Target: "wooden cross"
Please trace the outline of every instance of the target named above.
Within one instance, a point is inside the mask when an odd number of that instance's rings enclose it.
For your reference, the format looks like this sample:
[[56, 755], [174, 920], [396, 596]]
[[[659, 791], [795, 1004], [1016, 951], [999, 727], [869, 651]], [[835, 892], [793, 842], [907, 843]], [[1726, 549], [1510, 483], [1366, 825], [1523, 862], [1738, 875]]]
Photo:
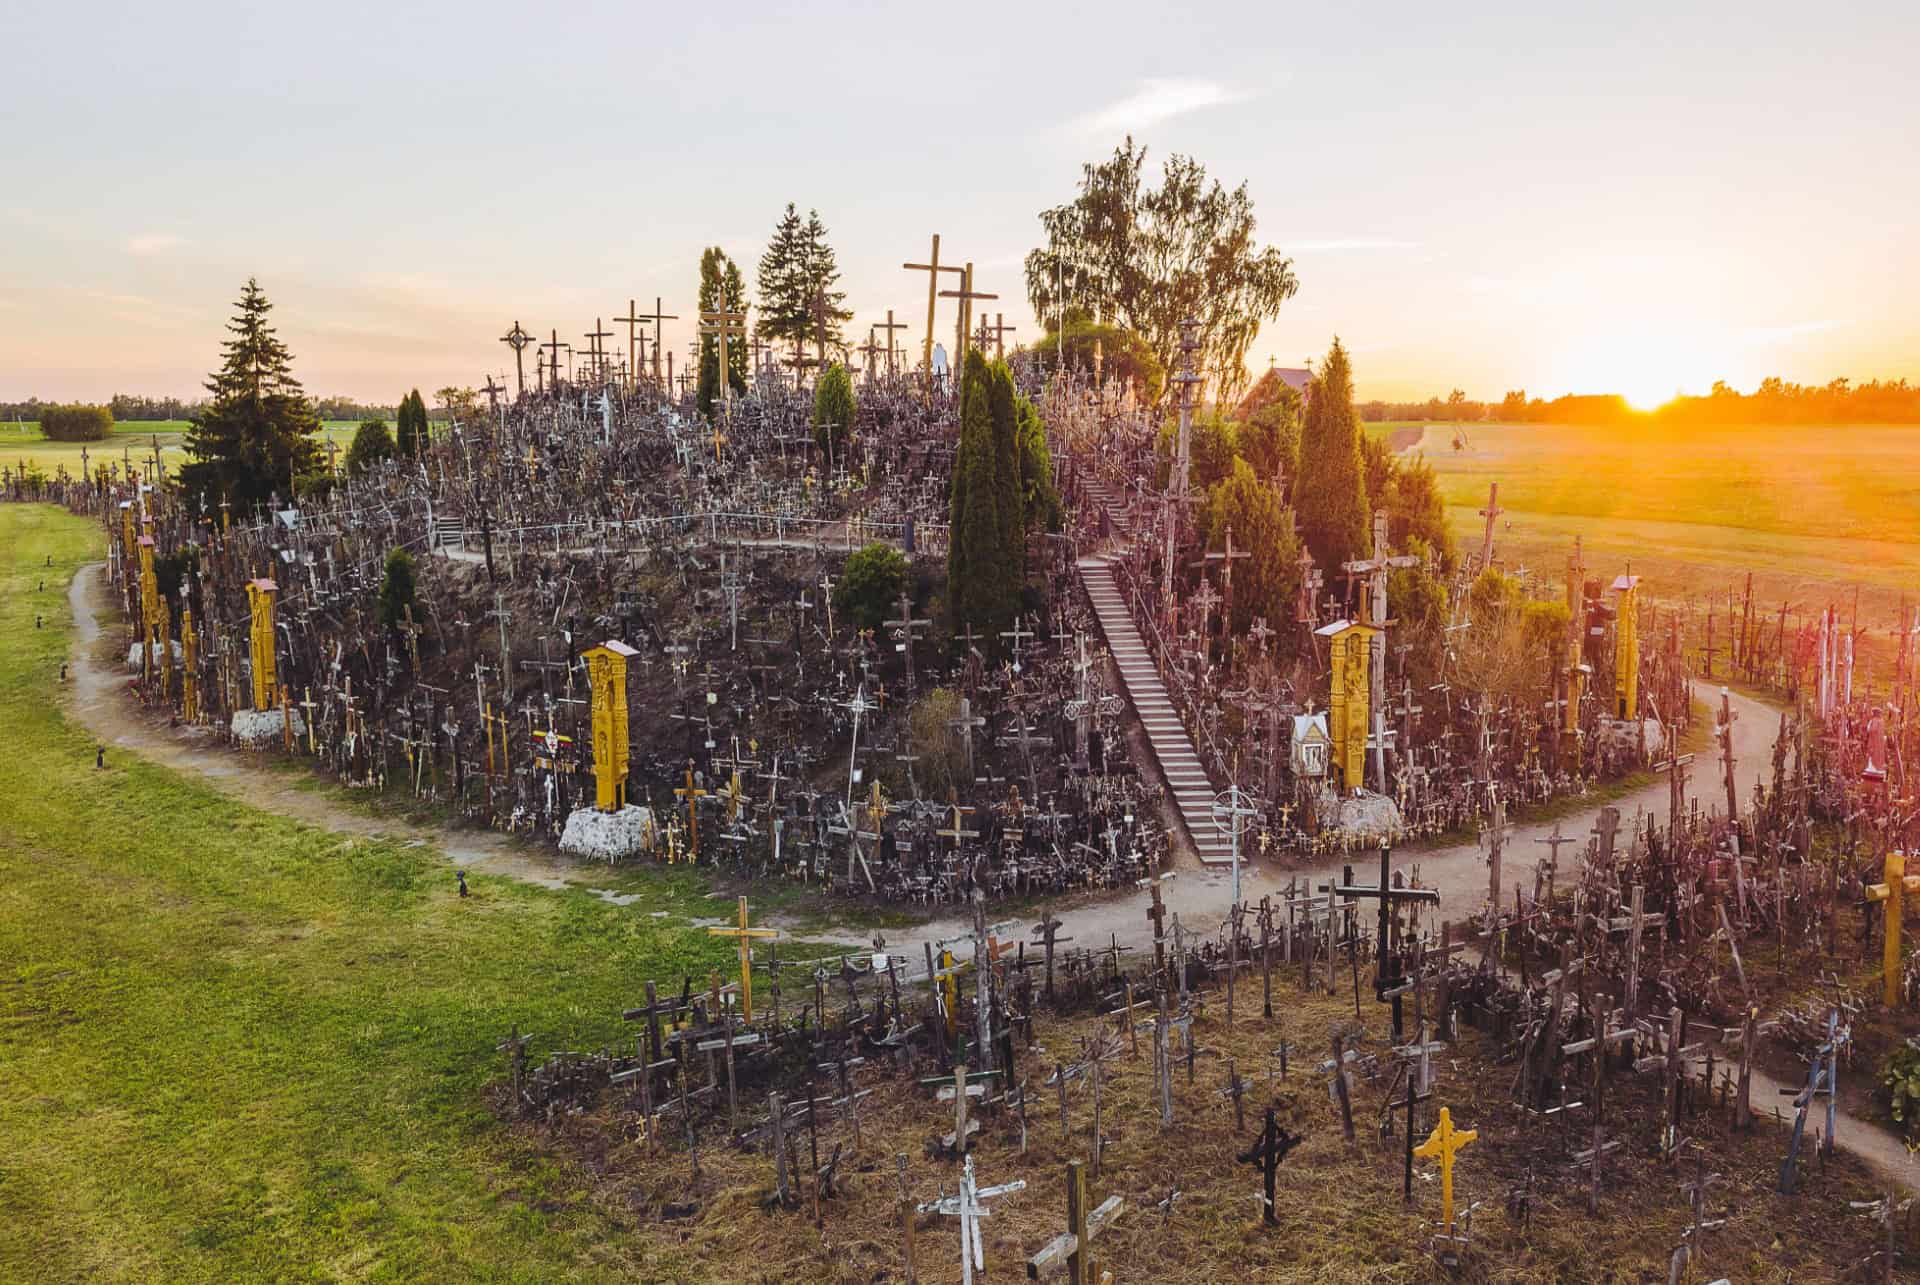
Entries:
[[1865, 894], [1868, 901], [1882, 903], [1884, 907], [1883, 954], [1884, 1000], [1889, 1009], [1898, 1009], [1901, 1000], [1903, 963], [1901, 952], [1901, 932], [1905, 892], [1920, 893], [1920, 874], [1906, 875], [1905, 870], [1905, 852], [1889, 851], [1883, 859], [1883, 882], [1867, 886]]
[[1048, 1001], [1052, 1002], [1054, 998], [1054, 966], [1055, 948], [1057, 944], [1073, 940], [1072, 937], [1058, 937], [1057, 932], [1064, 922], [1054, 915], [1050, 906], [1043, 908], [1041, 919], [1034, 929], [1034, 935], [1044, 944], [1045, 960], [1046, 994]]
[[684, 788], [676, 788], [674, 794], [686, 801], [692, 859], [697, 862], [699, 853], [699, 831], [698, 827], [697, 800], [708, 793], [704, 788], [696, 788], [694, 781], [694, 761], [689, 757], [685, 770], [686, 784]]
[[1023, 640], [1035, 637], [1034, 631], [1024, 630], [1024, 613], [1017, 618], [1013, 629], [1001, 632], [1000, 637], [1011, 640], [1013, 655], [1013, 671], [1016, 675], [1022, 671], [1021, 657]]
[[959, 315], [956, 331], [957, 340], [955, 370], [963, 368], [969, 341], [968, 332], [972, 315], [972, 301], [977, 300], [997, 300], [997, 294], [977, 292], [973, 288], [973, 264], [969, 261], [964, 267], [961, 274], [961, 289], [954, 291], [941, 291], [939, 297], [959, 299]]
[[635, 328], [653, 319], [651, 315], [637, 313], [637, 301], [630, 298], [628, 316], [613, 318], [617, 322], [626, 322], [629, 332], [629, 372], [628, 385], [630, 390], [637, 381], [644, 361], [643, 353], [646, 340], [645, 332]]
[[1453, 1168], [1458, 1151], [1477, 1139], [1477, 1130], [1454, 1130], [1449, 1109], [1442, 1106], [1439, 1113], [1439, 1120], [1426, 1142], [1417, 1147], [1413, 1153], [1417, 1158], [1437, 1160], [1440, 1168], [1442, 1181], [1443, 1221], [1450, 1229], [1454, 1221]]
[[[1017, 330], [1016, 326], [1004, 324], [1004, 314], [995, 312], [995, 325], [990, 329], [994, 338], [996, 353], [996, 359], [1004, 359], [1004, 334]], [[985, 325], [983, 314], [982, 326]]]
[[965, 741], [968, 763], [968, 780], [976, 779], [973, 729], [986, 726], [986, 718], [972, 714], [969, 697], [960, 697], [958, 715], [946, 723], [949, 728], [961, 734]]
[[1223, 611], [1228, 632], [1232, 630], [1232, 565], [1234, 560], [1251, 558], [1251, 551], [1244, 549], [1236, 550], [1233, 545], [1231, 524], [1225, 529], [1224, 552], [1205, 552], [1200, 560], [1193, 564], [1197, 568], [1204, 569], [1212, 563], [1221, 563], [1221, 579], [1223, 594]]
[[1484, 531], [1481, 564], [1482, 570], [1492, 566], [1495, 526], [1497, 518], [1504, 512], [1497, 504], [1498, 482], [1491, 482], [1489, 488], [1489, 499], [1486, 507], [1477, 512], [1486, 519]]
[[606, 368], [607, 354], [604, 349], [602, 341], [613, 336], [613, 332], [603, 331], [603, 321], [596, 317], [596, 330], [583, 336], [590, 341], [589, 350], [591, 365], [596, 377], [603, 376]]
[[1156, 972], [1164, 972], [1166, 967], [1165, 948], [1166, 936], [1164, 922], [1167, 910], [1162, 897], [1161, 885], [1166, 879], [1174, 877], [1172, 872], [1146, 881], [1151, 895], [1151, 905], [1145, 916], [1155, 925], [1153, 942], [1156, 956]]
[[1395, 1040], [1403, 1038], [1401, 995], [1395, 990], [1402, 979], [1402, 969], [1395, 939], [1393, 906], [1395, 902], [1425, 902], [1437, 904], [1439, 900], [1438, 890], [1392, 887], [1390, 880], [1390, 847], [1383, 842], [1380, 851], [1380, 880], [1377, 886], [1352, 886], [1350, 876], [1347, 885], [1333, 887], [1334, 896], [1350, 898], [1371, 897], [1379, 901], [1379, 925], [1376, 945], [1377, 961], [1375, 985], [1377, 1000], [1391, 1002]]
[[1088, 1211], [1085, 1166], [1081, 1160], [1069, 1160], [1067, 1176], [1067, 1228], [1027, 1261], [1027, 1279], [1040, 1280], [1066, 1267], [1071, 1285], [1099, 1285], [1102, 1274], [1093, 1264], [1092, 1243], [1101, 1231], [1118, 1217], [1124, 1205], [1123, 1197], [1111, 1195], [1096, 1208]]
[[741, 895], [738, 899], [738, 926], [729, 928], [709, 926], [709, 935], [736, 938], [741, 975], [741, 1005], [743, 1020], [752, 1022], [751, 983], [752, 940], [778, 938], [778, 930], [763, 928], [749, 928], [748, 898]]
[[524, 349], [535, 342], [534, 337], [523, 329], [520, 323], [517, 319], [508, 333], [499, 339], [514, 351], [516, 360], [517, 395], [524, 398], [524, 372], [523, 353]]
[[1263, 1221], [1268, 1225], [1277, 1225], [1275, 1206], [1275, 1187], [1278, 1168], [1286, 1156], [1304, 1140], [1304, 1136], [1291, 1133], [1278, 1125], [1274, 1108], [1267, 1107], [1263, 1131], [1250, 1148], [1236, 1157], [1239, 1163], [1251, 1165], [1262, 1174], [1264, 1187], [1263, 1204]]
[[911, 688], [914, 682], [913, 659], [913, 644], [916, 639], [916, 630], [930, 627], [932, 621], [925, 619], [915, 619], [912, 615], [912, 601], [907, 589], [903, 583], [896, 604], [900, 618], [881, 622], [885, 626], [898, 631], [902, 640], [898, 647], [904, 656], [907, 685]]
[[719, 387], [725, 412], [729, 417], [732, 399], [729, 360], [729, 341], [734, 338], [745, 339], [746, 311], [730, 311], [723, 300], [717, 309], [700, 311], [698, 333], [703, 336], [716, 336], [719, 379]]
[[[887, 373], [890, 378], [895, 374], [895, 356], [896, 347], [892, 332], [909, 329], [905, 323], [895, 323], [894, 318], [894, 309], [887, 309], [887, 321], [883, 324], [877, 324], [871, 329], [885, 331], [889, 335], [886, 342], [887, 362]], [[931, 318], [928, 331], [931, 333]]]
[[1016, 1193], [1025, 1189], [1024, 1179], [981, 1189], [976, 1183], [973, 1156], [966, 1156], [959, 1193], [918, 1205], [919, 1212], [958, 1217], [959, 1223], [962, 1263], [962, 1285], [972, 1285], [976, 1268], [984, 1272], [984, 1252], [979, 1220], [988, 1216], [989, 1211], [981, 1201]]
[[505, 1053], [510, 1060], [515, 1108], [518, 1111], [522, 1098], [522, 1086], [525, 1057], [524, 1052], [528, 1037], [520, 1035], [516, 1023], [512, 1028], [509, 1036], [496, 1047], [496, 1051]]
[[932, 235], [930, 259], [926, 264], [907, 263], [902, 265], [905, 270], [925, 271], [929, 272], [927, 315], [927, 326], [924, 341], [924, 367], [927, 390], [931, 390], [933, 374], [932, 353], [934, 340], [937, 300], [941, 295], [939, 288], [939, 274], [944, 271], [963, 276], [963, 287], [966, 283], [963, 268], [942, 265], [939, 260], [940, 238], [938, 233]]
[[1234, 1061], [1230, 1058], [1227, 1063], [1227, 1087], [1219, 1091], [1219, 1096], [1232, 1099], [1236, 1117], [1236, 1132], [1244, 1131], [1244, 1096], [1249, 1086], [1247, 1082], [1238, 1076]]

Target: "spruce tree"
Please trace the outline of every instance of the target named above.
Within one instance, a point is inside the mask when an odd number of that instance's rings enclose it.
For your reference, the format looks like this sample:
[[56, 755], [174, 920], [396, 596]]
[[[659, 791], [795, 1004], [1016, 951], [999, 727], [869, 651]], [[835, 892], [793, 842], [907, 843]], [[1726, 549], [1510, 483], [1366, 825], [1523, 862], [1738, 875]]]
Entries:
[[1023, 508], [1027, 530], [1059, 531], [1063, 519], [1063, 507], [1052, 478], [1051, 458], [1044, 423], [1036, 406], [1023, 395], [1016, 395], [1016, 420], [1022, 482]]
[[1294, 490], [1295, 505], [1306, 542], [1318, 565], [1329, 574], [1336, 573], [1342, 563], [1369, 554], [1368, 501], [1359, 442], [1359, 422], [1353, 406], [1351, 369], [1345, 350], [1337, 338], [1312, 382], [1301, 439], [1299, 468]]
[[180, 471], [181, 487], [210, 507], [224, 499], [245, 506], [278, 494], [283, 500], [292, 497], [294, 478], [318, 469], [320, 421], [291, 370], [291, 353], [265, 320], [272, 307], [254, 279], [249, 279], [228, 328], [234, 338], [224, 342], [222, 363], [205, 384], [211, 401], [191, 422], [184, 445], [190, 460]]
[[[710, 247], [701, 255], [698, 303], [701, 312], [722, 311], [744, 314], [747, 310], [747, 298], [743, 279], [737, 265], [718, 247]], [[702, 413], [711, 418], [719, 391], [718, 354], [717, 336], [701, 336], [697, 402]], [[730, 338], [728, 348], [728, 379], [736, 395], [743, 395], [747, 387], [748, 346], [742, 334]]]
[[811, 211], [803, 233], [803, 262], [806, 285], [807, 335], [810, 342], [820, 343], [830, 348], [840, 343], [840, 325], [851, 318], [852, 312], [843, 308], [846, 293], [833, 289], [840, 276], [835, 253], [827, 239], [827, 230], [816, 209]]
[[756, 334], [775, 344], [805, 339], [808, 335], [812, 299], [806, 274], [807, 249], [803, 224], [793, 203], [789, 202], [758, 265], [757, 280], [759, 303]]

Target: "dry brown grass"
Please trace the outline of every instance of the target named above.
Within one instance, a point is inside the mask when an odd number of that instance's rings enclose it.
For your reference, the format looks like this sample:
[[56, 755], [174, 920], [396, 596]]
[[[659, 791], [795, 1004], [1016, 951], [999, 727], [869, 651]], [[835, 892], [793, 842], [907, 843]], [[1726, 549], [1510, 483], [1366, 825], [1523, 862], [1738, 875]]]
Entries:
[[[1481, 1202], [1466, 1260], [1451, 1273], [1428, 1251], [1440, 1192], [1430, 1164], [1417, 1162], [1412, 1206], [1401, 1203], [1403, 1138], [1378, 1132], [1391, 1075], [1360, 1081], [1354, 1104], [1359, 1142], [1346, 1145], [1325, 1076], [1312, 1068], [1327, 1056], [1331, 1031], [1353, 1025], [1352, 1002], [1305, 994], [1275, 978], [1276, 1021], [1259, 1019], [1258, 986], [1241, 991], [1237, 1029], [1226, 1030], [1222, 994], [1195, 1026], [1202, 1049], [1195, 1083], [1175, 1064], [1176, 1127], [1162, 1131], [1152, 1090], [1150, 1043], [1143, 1032], [1138, 1061], [1122, 1053], [1102, 1091], [1107, 1151], [1091, 1197], [1124, 1196], [1125, 1213], [1098, 1241], [1100, 1262], [1120, 1281], [1665, 1281], [1670, 1255], [1689, 1219], [1683, 1187], [1693, 1165], [1673, 1172], [1655, 1158], [1659, 1086], [1622, 1070], [1609, 1080], [1607, 1129], [1628, 1139], [1606, 1168], [1598, 1217], [1586, 1213], [1584, 1181], [1569, 1174], [1565, 1156], [1586, 1141], [1526, 1117], [1508, 1091], [1515, 1074], [1486, 1037], [1471, 1031], [1437, 1065], [1436, 1097], [1421, 1112], [1420, 1141], [1440, 1104], [1450, 1107], [1457, 1126], [1480, 1131], [1455, 1173], [1459, 1203]], [[613, 1104], [559, 1127], [521, 1126], [528, 1139], [567, 1159], [585, 1200], [634, 1229], [630, 1268], [643, 1278], [671, 1280], [893, 1282], [902, 1280], [894, 1155], [904, 1152], [914, 1201], [955, 1189], [960, 1166], [927, 1158], [927, 1141], [951, 1126], [950, 1109], [910, 1082], [866, 1068], [861, 1148], [844, 1121], [821, 1124], [822, 1158], [838, 1140], [849, 1148], [844, 1194], [827, 1203], [819, 1232], [808, 1208], [769, 1210], [773, 1165], [765, 1154], [703, 1144], [697, 1185], [673, 1125], [654, 1154], [637, 1137], [632, 1111]], [[1860, 1278], [1848, 1268], [1871, 1249], [1871, 1229], [1844, 1204], [1873, 1195], [1864, 1170], [1844, 1155], [1825, 1167], [1813, 1160], [1811, 1122], [1800, 1196], [1774, 1192], [1786, 1134], [1769, 1120], [1749, 1135], [1728, 1135], [1724, 1111], [1701, 1109], [1683, 1131], [1703, 1141], [1709, 1171], [1724, 1174], [1711, 1205], [1735, 1209], [1729, 1226], [1706, 1236], [1702, 1268], [1686, 1280], [1833, 1281]], [[1095, 1018], [1041, 1018], [1020, 1066], [1034, 1088], [1024, 1155], [1015, 1117], [989, 1118], [974, 1151], [983, 1185], [1025, 1178], [1027, 1191], [995, 1202], [985, 1228], [989, 1273], [1000, 1280], [1023, 1276], [1025, 1259], [1064, 1227], [1066, 1161], [1088, 1156], [1091, 1092], [1079, 1081], [1070, 1092], [1069, 1137], [1063, 1141], [1054, 1090], [1041, 1087], [1056, 1057], [1070, 1059]], [[1281, 1166], [1279, 1227], [1261, 1225], [1256, 1171], [1237, 1162], [1269, 1103], [1305, 1141]], [[952, 1218], [918, 1217], [919, 1280], [959, 1280], [957, 1226]], [[1222, 1089], [1227, 1056], [1252, 1083], [1242, 1133]], [[1267, 1083], [1268, 1055], [1284, 1030], [1297, 1047], [1288, 1078]], [[1505, 1201], [1532, 1166], [1535, 1182], [1531, 1220], [1509, 1216]], [[1370, 1052], [1381, 1052], [1385, 1010], [1363, 998]], [[664, 1221], [663, 1205], [697, 1201], [692, 1217]], [[1154, 1207], [1174, 1188], [1183, 1193], [1169, 1218]], [[1573, 1133], [1585, 1135], [1589, 1121], [1581, 1111]]]

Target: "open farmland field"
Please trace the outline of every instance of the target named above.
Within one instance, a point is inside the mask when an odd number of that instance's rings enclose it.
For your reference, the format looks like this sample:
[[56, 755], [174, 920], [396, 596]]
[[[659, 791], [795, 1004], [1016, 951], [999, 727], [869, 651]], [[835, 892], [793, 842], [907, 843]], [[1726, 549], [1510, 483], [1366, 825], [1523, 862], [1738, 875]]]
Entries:
[[1584, 539], [1591, 574], [1616, 574], [1629, 560], [1657, 598], [1720, 592], [1752, 570], [1758, 597], [1771, 613], [1787, 600], [1809, 609], [1830, 599], [1849, 604], [1858, 588], [1863, 619], [1884, 627], [1896, 618], [1902, 595], [1920, 596], [1920, 427], [1754, 427], [1687, 431], [1683, 436], [1659, 430], [1530, 425], [1467, 425], [1468, 448], [1452, 450], [1452, 425], [1433, 425], [1418, 446], [1436, 470], [1456, 533], [1465, 546], [1478, 547], [1489, 483], [1500, 484], [1496, 555], [1502, 563], [1560, 577], [1575, 534]]
[[[79, 474], [83, 447], [91, 461], [118, 460], [130, 457], [137, 468], [157, 442], [169, 472], [186, 460], [182, 444], [188, 424], [184, 421], [118, 422], [107, 441], [88, 443], [53, 442], [42, 436], [36, 423], [0, 424], [0, 468], [35, 467], [50, 475], [63, 466], [70, 474]], [[324, 426], [325, 437], [336, 442], [343, 456], [358, 427], [358, 422], [328, 421]]]

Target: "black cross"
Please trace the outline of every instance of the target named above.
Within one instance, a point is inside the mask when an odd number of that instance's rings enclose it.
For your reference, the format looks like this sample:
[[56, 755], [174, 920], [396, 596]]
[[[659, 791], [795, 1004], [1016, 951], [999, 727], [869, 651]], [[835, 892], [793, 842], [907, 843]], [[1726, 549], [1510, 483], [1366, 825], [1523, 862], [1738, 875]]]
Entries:
[[1378, 886], [1353, 886], [1351, 866], [1344, 869], [1345, 885], [1331, 889], [1335, 895], [1349, 898], [1372, 897], [1379, 900], [1379, 924], [1377, 944], [1376, 998], [1384, 1002], [1391, 1000], [1394, 1039], [1403, 1040], [1402, 1005], [1398, 990], [1403, 978], [1401, 961], [1392, 937], [1393, 903], [1399, 901], [1439, 903], [1438, 890], [1392, 887], [1390, 883], [1390, 845], [1383, 842], [1380, 849], [1380, 878]]
[[1277, 1225], [1275, 1210], [1275, 1185], [1278, 1166], [1288, 1153], [1303, 1141], [1303, 1135], [1292, 1134], [1277, 1125], [1275, 1110], [1270, 1106], [1266, 1111], [1264, 1125], [1261, 1135], [1247, 1151], [1238, 1156], [1238, 1161], [1253, 1166], [1263, 1174], [1265, 1195], [1264, 1220], [1268, 1225]]

